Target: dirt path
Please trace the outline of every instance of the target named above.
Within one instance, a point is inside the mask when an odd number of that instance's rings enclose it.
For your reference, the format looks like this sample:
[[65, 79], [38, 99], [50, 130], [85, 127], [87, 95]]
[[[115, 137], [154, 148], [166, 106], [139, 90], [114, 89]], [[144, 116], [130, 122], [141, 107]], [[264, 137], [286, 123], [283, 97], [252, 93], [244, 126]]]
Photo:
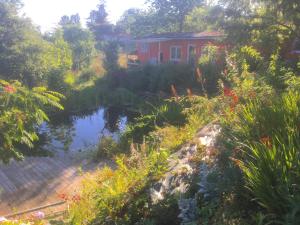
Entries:
[[74, 195], [80, 189], [80, 181], [89, 173], [93, 173], [98, 169], [110, 163], [108, 162], [103, 162], [98, 164], [77, 158], [79, 157], [68, 155], [64, 155], [66, 156], [49, 158], [42, 157], [32, 158], [34, 157], [27, 158], [21, 162], [13, 162], [8, 165], [0, 164], [0, 216], [3, 216], [17, 212], [28, 210], [34, 208], [56, 203], [62, 201], [61, 195]]

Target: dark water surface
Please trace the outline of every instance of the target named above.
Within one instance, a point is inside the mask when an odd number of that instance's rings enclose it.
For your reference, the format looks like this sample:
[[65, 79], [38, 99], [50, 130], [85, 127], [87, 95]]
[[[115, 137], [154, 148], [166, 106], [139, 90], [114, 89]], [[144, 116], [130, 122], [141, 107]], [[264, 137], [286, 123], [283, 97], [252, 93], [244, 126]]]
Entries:
[[49, 151], [57, 153], [62, 152], [79, 152], [95, 148], [98, 144], [102, 137], [110, 136], [117, 140], [122, 132], [125, 128], [128, 120], [126, 113], [119, 109], [109, 109], [99, 108], [99, 109], [79, 115], [62, 115], [51, 118], [51, 122], [43, 124], [40, 130], [41, 135], [46, 138], [45, 144], [43, 144], [42, 148]]

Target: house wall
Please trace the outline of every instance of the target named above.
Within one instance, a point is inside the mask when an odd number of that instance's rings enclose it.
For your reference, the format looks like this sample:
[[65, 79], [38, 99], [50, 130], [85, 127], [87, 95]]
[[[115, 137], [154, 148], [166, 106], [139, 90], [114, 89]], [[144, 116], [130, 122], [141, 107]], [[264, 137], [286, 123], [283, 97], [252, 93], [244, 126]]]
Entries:
[[[181, 49], [181, 57], [180, 61], [176, 61], [179, 63], [187, 63], [188, 61], [188, 46], [192, 45], [195, 46], [196, 54], [196, 59], [197, 59], [201, 56], [201, 52], [204, 46], [208, 45], [210, 43], [214, 44], [214, 40], [170, 40], [168, 41], [161, 41], [160, 44], [160, 49], [163, 54], [163, 63], [170, 62], [171, 60], [171, 47], [176, 46], [180, 47]], [[146, 44], [140, 42], [138, 43], [137, 44], [137, 51], [138, 59], [139, 59], [141, 63], [145, 64], [146, 63], [151, 63], [155, 64], [158, 62], [159, 56], [159, 42], [154, 42], [148, 43], [148, 51], [143, 53], [142, 48], [146, 47], [142, 45]]]

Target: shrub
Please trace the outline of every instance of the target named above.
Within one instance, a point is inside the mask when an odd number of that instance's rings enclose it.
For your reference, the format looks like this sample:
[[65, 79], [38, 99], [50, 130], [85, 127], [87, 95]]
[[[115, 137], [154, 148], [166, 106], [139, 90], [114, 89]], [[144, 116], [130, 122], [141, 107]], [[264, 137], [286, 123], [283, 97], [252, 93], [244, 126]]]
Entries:
[[134, 122], [128, 125], [127, 128], [122, 137], [122, 139], [127, 141], [129, 140], [135, 142], [142, 143], [144, 137], [154, 130], [159, 127], [163, 127], [167, 125], [182, 126], [186, 121], [186, 117], [183, 112], [183, 105], [173, 100], [166, 100], [156, 107], [151, 105], [152, 110], [148, 114], [142, 115], [134, 120]]
[[64, 77], [64, 81], [67, 85], [72, 86], [74, 85], [75, 81], [76, 81], [75, 76], [71, 71], [67, 71], [69, 72], [65, 73]]
[[138, 150], [132, 147], [132, 153], [130, 157], [126, 157], [122, 156], [117, 158], [117, 169], [113, 170], [107, 167], [103, 169], [93, 178], [86, 180], [82, 189], [80, 200], [73, 204], [71, 208], [71, 224], [77, 225], [86, 224], [114, 224], [118, 225], [135, 224], [142, 220], [142, 218], [147, 219], [149, 212], [149, 204], [151, 204], [147, 191], [151, 182], [158, 179], [165, 170], [166, 160], [169, 154], [165, 151], [158, 151], [144, 147]]
[[57, 70], [53, 70], [49, 73], [47, 83], [49, 89], [63, 93], [67, 93], [71, 88], [71, 87], [74, 82], [74, 75], [70, 72], [64, 70], [58, 69]]
[[96, 71], [92, 69], [86, 69], [82, 71], [79, 76], [78, 81], [78, 82], [82, 83], [80, 82], [86, 82], [93, 79], [97, 77]]
[[163, 65], [155, 66], [151, 65], [147, 65], [129, 70], [126, 71], [122, 70], [116, 72], [110, 75], [115, 87], [122, 87], [127, 89], [135, 93], [142, 93], [147, 92], [154, 93], [158, 93], [161, 91], [168, 93], [171, 93], [171, 85], [185, 89], [186, 88], [191, 88], [197, 86], [193, 70], [189, 65], [176, 65], [167, 64]]
[[299, 221], [299, 207], [296, 202], [299, 202], [300, 196], [300, 190], [295, 184], [299, 183], [300, 179], [299, 167], [300, 167], [299, 137], [300, 111], [300, 94], [297, 92], [288, 92], [267, 101], [255, 100], [242, 107], [241, 111], [237, 111], [237, 116], [233, 116], [230, 122], [227, 122], [225, 127], [226, 137], [229, 138], [234, 149], [234, 161], [241, 169], [244, 175], [245, 181], [247, 186], [253, 195], [256, 201], [270, 213], [280, 220], [285, 220], [288, 216], [291, 221], [291, 212], [294, 212], [292, 224], [297, 224]]
[[59, 93], [50, 91], [43, 87], [36, 87], [31, 90], [23, 86], [19, 82], [15, 81], [10, 83], [0, 79], [0, 155], [0, 159], [8, 162], [11, 158], [22, 159], [23, 155], [17, 145], [25, 145], [31, 148], [33, 147], [34, 142], [38, 140], [38, 137], [36, 133], [36, 127], [49, 119], [47, 115], [44, 110], [48, 107], [52, 107], [60, 109], [63, 109], [59, 102], [63, 96]]
[[221, 51], [217, 47], [208, 45], [202, 50], [203, 52], [202, 56], [199, 59], [199, 66], [201, 73], [202, 74], [197, 76], [204, 76], [200, 78], [204, 85], [205, 91], [209, 94], [216, 94], [218, 91], [218, 80], [222, 78], [221, 77], [223, 71], [225, 67], [225, 54]]
[[120, 151], [118, 147], [118, 143], [111, 137], [102, 137], [100, 143], [99, 143], [96, 155], [96, 159], [99, 160], [104, 159], [102, 158], [107, 157], [111, 158], [119, 153]]

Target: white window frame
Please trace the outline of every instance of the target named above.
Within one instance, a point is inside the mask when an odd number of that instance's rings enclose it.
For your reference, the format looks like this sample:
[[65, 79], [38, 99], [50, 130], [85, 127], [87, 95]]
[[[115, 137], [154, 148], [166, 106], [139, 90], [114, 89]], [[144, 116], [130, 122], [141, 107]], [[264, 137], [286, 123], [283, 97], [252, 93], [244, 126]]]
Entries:
[[[170, 61], [177, 62], [181, 61], [182, 55], [182, 47], [180, 46], [171, 46], [170, 49]], [[176, 57], [177, 58], [172, 58], [172, 49], [175, 48], [176, 48], [176, 54], [178, 57], [178, 49], [180, 49], [180, 58]]]

